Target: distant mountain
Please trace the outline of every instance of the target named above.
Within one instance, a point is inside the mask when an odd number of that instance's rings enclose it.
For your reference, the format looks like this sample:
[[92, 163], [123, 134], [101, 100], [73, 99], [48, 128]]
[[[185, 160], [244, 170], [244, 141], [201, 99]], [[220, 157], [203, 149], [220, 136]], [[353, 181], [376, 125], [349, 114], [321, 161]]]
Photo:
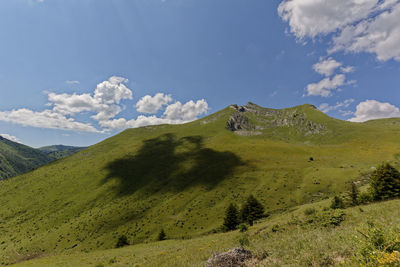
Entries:
[[43, 152], [49, 156], [55, 159], [59, 159], [67, 157], [73, 154], [86, 148], [87, 147], [77, 147], [71, 146], [57, 145], [53, 145], [51, 146], [47, 146], [39, 148], [37, 149]]
[[48, 163], [54, 160], [52, 157], [41, 151], [19, 143], [13, 142], [7, 139], [0, 136], [0, 180], [2, 180], [30, 171]]

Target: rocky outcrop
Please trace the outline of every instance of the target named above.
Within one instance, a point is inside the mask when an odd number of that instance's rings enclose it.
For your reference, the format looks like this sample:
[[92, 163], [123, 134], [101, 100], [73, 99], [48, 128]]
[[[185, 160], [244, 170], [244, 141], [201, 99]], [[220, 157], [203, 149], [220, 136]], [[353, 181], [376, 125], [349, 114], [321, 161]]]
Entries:
[[226, 252], [218, 254], [214, 254], [211, 258], [209, 258], [206, 264], [207, 267], [245, 267], [247, 266], [246, 261], [247, 261], [253, 258], [252, 254], [250, 251], [246, 250], [243, 248], [235, 248]]
[[[281, 110], [264, 108], [260, 107], [253, 103], [250, 102], [244, 106], [233, 105], [229, 106], [237, 111], [228, 119], [227, 128], [232, 131], [239, 133], [239, 131], [246, 131], [247, 135], [251, 135], [250, 131], [258, 130], [257, 134], [259, 134], [261, 130], [273, 128], [293, 127], [296, 132], [305, 136], [312, 135], [326, 134], [330, 132], [327, 127], [318, 123], [308, 119], [306, 113], [303, 112], [297, 109], [291, 109]], [[245, 115], [250, 113], [255, 114], [256, 120], [254, 125]], [[310, 105], [310, 107], [316, 109], [315, 106]]]
[[241, 113], [243, 112], [235, 112], [228, 120], [226, 128], [232, 131], [246, 130], [250, 130], [254, 129], [254, 126], [246, 116]]

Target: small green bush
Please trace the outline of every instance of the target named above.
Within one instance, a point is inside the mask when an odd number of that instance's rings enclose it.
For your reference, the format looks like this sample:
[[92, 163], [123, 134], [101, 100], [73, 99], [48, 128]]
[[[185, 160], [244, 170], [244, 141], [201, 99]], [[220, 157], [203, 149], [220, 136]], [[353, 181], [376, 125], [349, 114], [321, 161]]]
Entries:
[[160, 233], [158, 235], [157, 240], [160, 241], [166, 240], [166, 234], [164, 230], [165, 229], [161, 229]]
[[116, 246], [116, 248], [119, 248], [129, 245], [129, 243], [127, 237], [125, 235], [121, 235], [118, 239]]
[[363, 192], [359, 194], [358, 199], [358, 203], [361, 204], [367, 204], [372, 202], [373, 200], [373, 195], [372, 197], [371, 193], [367, 192]]
[[310, 208], [312, 207], [305, 209], [304, 214], [308, 216], [309, 215], [311, 215], [315, 213], [316, 211], [316, 209], [314, 208]]
[[240, 232], [244, 232], [248, 231], [248, 226], [245, 224], [243, 223], [239, 225], [239, 230]]
[[338, 226], [344, 221], [345, 217], [345, 212], [342, 210], [340, 210], [336, 209], [338, 210], [329, 211], [324, 213], [322, 217], [322, 225], [326, 227], [329, 226]]

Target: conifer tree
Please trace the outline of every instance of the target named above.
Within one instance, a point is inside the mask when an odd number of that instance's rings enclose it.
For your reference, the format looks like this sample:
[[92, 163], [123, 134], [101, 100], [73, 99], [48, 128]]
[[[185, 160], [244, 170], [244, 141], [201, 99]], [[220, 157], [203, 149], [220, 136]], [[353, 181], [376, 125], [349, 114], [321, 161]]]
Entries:
[[374, 200], [382, 200], [386, 199], [400, 196], [400, 174], [398, 170], [393, 167], [388, 163], [385, 163], [378, 167], [373, 173], [371, 177], [370, 183], [372, 194]]
[[335, 196], [333, 199], [330, 207], [333, 209], [343, 209], [345, 208], [344, 203], [342, 198], [338, 196]]
[[230, 231], [235, 230], [239, 224], [240, 223], [239, 216], [239, 212], [237, 208], [234, 204], [230, 204], [226, 211], [226, 215], [225, 216], [223, 225], [225, 229], [225, 230]]
[[252, 195], [250, 195], [242, 207], [241, 212], [241, 217], [242, 221], [247, 223], [251, 226], [253, 225], [254, 221], [263, 217], [264, 215], [264, 208], [260, 202]]
[[158, 241], [162, 241], [166, 239], [166, 235], [164, 229], [161, 229], [161, 230], [158, 236]]
[[352, 203], [353, 207], [354, 206], [358, 205], [358, 199], [359, 191], [356, 184], [354, 183], [356, 182], [352, 182], [351, 185], [351, 190], [350, 195]]

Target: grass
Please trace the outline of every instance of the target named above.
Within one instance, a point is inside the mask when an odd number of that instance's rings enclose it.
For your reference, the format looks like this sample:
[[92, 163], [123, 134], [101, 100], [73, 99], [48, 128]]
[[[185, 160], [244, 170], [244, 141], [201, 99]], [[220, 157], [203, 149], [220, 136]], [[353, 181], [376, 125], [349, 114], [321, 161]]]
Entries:
[[220, 234], [214, 234], [189, 240], [171, 240], [138, 244], [118, 249], [103, 250], [87, 253], [75, 253], [46, 257], [20, 263], [15, 266], [94, 266], [98, 265], [109, 266], [204, 266], [205, 262], [213, 253], [226, 251], [234, 247], [238, 247], [241, 239], [248, 239], [247, 249], [251, 250], [258, 259], [253, 261], [254, 266], [360, 266], [360, 250], [365, 242], [363, 237], [358, 231], [367, 227], [367, 222], [395, 229], [400, 227], [399, 210], [400, 200], [393, 200], [344, 210], [345, 220], [338, 226], [325, 226], [319, 222], [308, 222], [310, 215], [305, 214], [306, 209], [314, 208], [321, 214], [323, 208], [329, 206], [329, 202], [325, 201], [301, 206], [283, 214], [278, 214], [256, 224], [246, 234], [238, 231]]
[[[394, 166], [399, 166], [400, 141], [398, 137], [400, 130], [399, 120], [381, 120], [365, 123], [352, 123], [333, 119], [307, 105], [278, 111], [280, 120], [293, 122], [290, 126], [278, 126], [261, 129], [259, 135], [241, 136], [225, 129], [226, 122], [234, 110], [229, 107], [205, 118], [188, 124], [152, 126], [128, 130], [62, 160], [57, 161], [31, 172], [0, 183], [0, 264], [8, 264], [33, 255], [51, 255], [79, 253], [76, 260], [68, 256], [59, 256], [74, 263], [89, 257], [93, 264], [108, 264], [108, 258], [100, 262], [94, 261], [92, 257], [101, 257], [105, 250], [114, 248], [119, 236], [126, 235], [129, 242], [137, 245], [119, 250], [109, 250], [113, 253], [133, 253], [139, 264], [147, 264], [143, 257], [157, 256], [162, 264], [164, 257], [172, 257], [172, 251], [187, 248], [187, 254], [203, 247], [205, 251], [189, 259], [180, 254], [175, 255], [195, 265], [216, 250], [226, 250], [237, 243], [235, 233], [218, 235], [223, 241], [208, 249], [204, 245], [215, 236], [206, 236], [221, 226], [225, 209], [231, 203], [241, 204], [251, 192], [260, 200], [268, 212], [276, 216], [306, 203], [317, 202], [350, 189], [350, 181], [359, 179], [360, 175], [383, 161], [390, 161]], [[298, 239], [310, 238], [309, 246], [313, 246], [312, 239], [321, 231], [310, 229], [294, 229], [291, 235]], [[152, 250], [147, 243], [153, 243], [161, 229], [165, 230], [167, 237], [174, 240], [151, 244]], [[322, 134], [307, 134], [310, 123], [324, 129]], [[268, 242], [280, 249], [279, 240], [281, 232], [277, 231]], [[259, 115], [249, 114], [255, 125], [261, 125], [265, 118]], [[338, 238], [332, 230], [326, 232], [326, 238]], [[296, 246], [288, 245], [289, 250], [301, 249], [301, 241]], [[277, 256], [280, 261], [289, 262], [283, 255]], [[170, 247], [165, 256], [157, 255]], [[265, 225], [280, 223], [270, 220]], [[252, 242], [257, 245], [256, 234]], [[317, 255], [321, 250], [315, 245]]]

